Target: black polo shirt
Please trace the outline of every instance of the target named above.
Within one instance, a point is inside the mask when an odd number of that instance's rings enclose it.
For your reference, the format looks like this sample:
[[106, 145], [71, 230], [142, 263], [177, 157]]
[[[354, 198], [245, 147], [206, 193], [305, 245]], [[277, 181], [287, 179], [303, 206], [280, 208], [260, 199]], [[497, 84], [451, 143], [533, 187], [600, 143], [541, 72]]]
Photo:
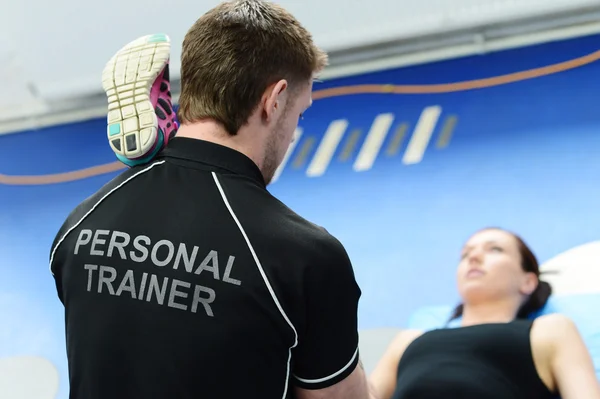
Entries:
[[198, 398], [221, 399], [247, 398], [276, 399], [292, 397], [294, 385], [310, 389], [324, 388], [343, 380], [358, 363], [357, 309], [360, 293], [346, 249], [323, 229], [301, 218], [269, 193], [258, 167], [246, 156], [229, 148], [198, 140], [176, 137], [154, 162], [127, 170], [77, 207], [62, 226], [51, 249], [50, 263], [60, 299], [65, 307], [67, 347], [72, 399]]

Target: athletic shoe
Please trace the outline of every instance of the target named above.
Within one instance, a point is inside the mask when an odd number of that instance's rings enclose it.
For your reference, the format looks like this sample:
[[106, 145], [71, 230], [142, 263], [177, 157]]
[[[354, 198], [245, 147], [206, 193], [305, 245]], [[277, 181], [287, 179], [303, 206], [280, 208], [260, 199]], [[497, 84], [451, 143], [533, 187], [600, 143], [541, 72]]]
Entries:
[[102, 77], [103, 86], [108, 98], [108, 124], [107, 133], [110, 145], [119, 160], [130, 167], [149, 162], [167, 143], [176, 133], [178, 125], [171, 101], [169, 73], [170, 47], [170, 38], [163, 34], [155, 34], [139, 38], [125, 46], [115, 54], [105, 66]]

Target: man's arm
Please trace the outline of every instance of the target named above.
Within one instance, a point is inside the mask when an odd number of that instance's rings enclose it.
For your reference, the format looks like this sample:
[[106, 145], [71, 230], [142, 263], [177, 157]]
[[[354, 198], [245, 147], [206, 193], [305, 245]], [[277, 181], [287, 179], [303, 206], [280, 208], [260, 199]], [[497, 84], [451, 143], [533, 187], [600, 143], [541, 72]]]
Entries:
[[299, 331], [299, 345], [294, 350], [293, 355], [295, 394], [299, 399], [369, 399], [369, 390], [365, 372], [360, 363], [358, 347], [358, 304], [361, 292], [356, 282], [351, 263], [343, 246], [331, 236], [326, 239], [315, 243], [315, 254], [304, 275], [304, 294], [306, 325], [303, 331]]
[[296, 388], [296, 399], [325, 399], [336, 398], [379, 399], [376, 395], [371, 385], [368, 383], [364, 369], [360, 361], [351, 374], [343, 380], [333, 385], [326, 388], [314, 390], [309, 390], [300, 388]]

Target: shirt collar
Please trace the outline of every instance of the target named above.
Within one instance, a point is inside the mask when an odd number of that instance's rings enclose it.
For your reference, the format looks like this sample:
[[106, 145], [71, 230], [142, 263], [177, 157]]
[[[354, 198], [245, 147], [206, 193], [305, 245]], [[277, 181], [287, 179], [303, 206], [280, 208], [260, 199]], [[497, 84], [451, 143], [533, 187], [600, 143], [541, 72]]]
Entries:
[[257, 165], [248, 157], [244, 154], [231, 148], [214, 143], [202, 140], [175, 136], [170, 140], [165, 149], [161, 152], [160, 157], [168, 157], [182, 159], [189, 161], [215, 166], [219, 168], [227, 170], [233, 173], [248, 177], [258, 182], [263, 188], [266, 187], [265, 181]]

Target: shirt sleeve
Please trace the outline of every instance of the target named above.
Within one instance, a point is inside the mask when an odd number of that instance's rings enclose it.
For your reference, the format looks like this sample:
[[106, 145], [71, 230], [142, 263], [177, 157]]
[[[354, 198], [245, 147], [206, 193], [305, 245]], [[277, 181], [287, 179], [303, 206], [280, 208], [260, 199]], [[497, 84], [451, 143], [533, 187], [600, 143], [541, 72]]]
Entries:
[[64, 240], [67, 230], [68, 224], [65, 222], [55, 237], [55, 238], [50, 249], [49, 258], [49, 269], [55, 282], [58, 297], [62, 303], [64, 303], [63, 298], [62, 279], [62, 275], [63, 255], [60, 249], [63, 240]]
[[322, 252], [306, 273], [304, 290], [306, 306], [306, 328], [299, 332], [299, 342], [293, 354], [293, 374], [295, 378], [295, 385], [307, 389], [321, 389], [334, 385], [347, 377], [355, 368], [359, 362], [358, 344], [359, 340], [357, 320], [358, 306], [361, 291], [357, 283], [349, 257], [341, 244], [337, 242]]

